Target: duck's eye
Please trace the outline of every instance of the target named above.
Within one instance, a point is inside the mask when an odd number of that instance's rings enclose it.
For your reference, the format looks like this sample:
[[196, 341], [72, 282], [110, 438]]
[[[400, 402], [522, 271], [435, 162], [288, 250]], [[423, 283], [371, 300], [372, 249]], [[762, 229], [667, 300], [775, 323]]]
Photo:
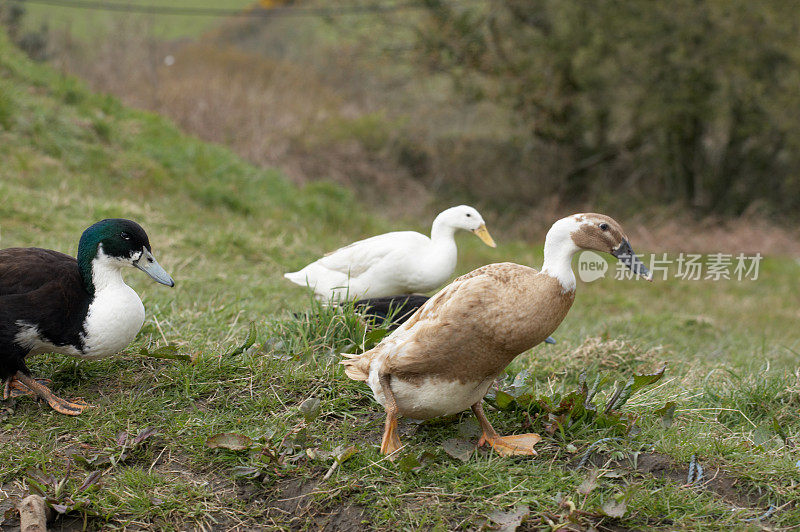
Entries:
[[609, 229], [609, 225], [606, 223], [601, 223], [600, 225], [599, 223], [599, 227], [602, 231], [606, 231]]
[[125, 240], [130, 240], [130, 238], [131, 238], [129, 234], [125, 232], [121, 232], [120, 235], [121, 238]]
[[468, 217], [471, 217], [471, 213], [466, 213], [467, 218]]

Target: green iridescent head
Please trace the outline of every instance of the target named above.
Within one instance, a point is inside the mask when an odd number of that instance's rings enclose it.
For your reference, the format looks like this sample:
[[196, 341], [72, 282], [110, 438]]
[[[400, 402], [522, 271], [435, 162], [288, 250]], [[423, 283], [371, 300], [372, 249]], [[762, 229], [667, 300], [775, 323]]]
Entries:
[[79, 243], [77, 261], [86, 288], [90, 294], [94, 294], [94, 284], [92, 280], [92, 268], [94, 261], [99, 260], [119, 263], [120, 266], [130, 265], [142, 270], [157, 282], [170, 286], [174, 286], [174, 282], [167, 272], [161, 267], [152, 255], [150, 243], [147, 235], [143, 228], [135, 222], [125, 219], [105, 219], [94, 224], [85, 230], [82, 235]]

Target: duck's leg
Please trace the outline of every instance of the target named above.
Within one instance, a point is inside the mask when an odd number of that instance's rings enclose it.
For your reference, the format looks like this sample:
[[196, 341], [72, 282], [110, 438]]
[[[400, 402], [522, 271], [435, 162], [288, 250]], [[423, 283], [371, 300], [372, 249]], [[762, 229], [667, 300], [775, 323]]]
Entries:
[[390, 455], [402, 447], [397, 431], [399, 410], [391, 388], [389, 375], [379, 375], [379, 379], [385, 398], [385, 404], [386, 418], [385, 425], [380, 452], [385, 455]]
[[16, 397], [28, 395], [36, 395], [29, 388], [16, 379], [16, 374], [8, 377], [4, 380], [3, 395], [3, 400], [6, 400], [12, 397]]
[[498, 434], [492, 426], [486, 417], [482, 407], [482, 399], [471, 407], [478, 420], [483, 432], [479, 445], [488, 442], [492, 447], [496, 451], [502, 456], [527, 455], [535, 455], [537, 454], [533, 447], [537, 443], [541, 440], [540, 435], [534, 433], [508, 436], [503, 437]]
[[3, 394], [2, 398], [5, 400], [9, 399], [11, 396], [11, 387], [15, 380], [13, 375], [4, 379]]
[[[26, 396], [39, 396], [37, 394], [17, 379], [15, 374], [11, 376], [6, 379], [5, 378], [3, 392], [3, 400], [8, 400], [6, 399]], [[35, 380], [45, 386], [48, 386], [52, 381], [48, 379], [40, 378], [35, 379]]]
[[47, 402], [57, 412], [67, 415], [78, 415], [90, 405], [82, 401], [78, 400], [71, 402], [56, 396], [48, 387], [20, 371], [15, 375], [15, 379], [19, 381], [39, 397]]

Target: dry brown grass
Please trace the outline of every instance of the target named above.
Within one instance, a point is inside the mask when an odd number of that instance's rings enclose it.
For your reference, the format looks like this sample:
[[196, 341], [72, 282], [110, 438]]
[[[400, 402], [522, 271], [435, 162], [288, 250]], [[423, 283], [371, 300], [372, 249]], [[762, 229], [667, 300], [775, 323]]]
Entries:
[[[700, 253], [761, 253], [766, 255], [800, 257], [800, 230], [796, 225], [753, 215], [738, 218], [726, 219], [715, 217], [698, 218], [674, 209], [619, 218], [636, 250]], [[509, 228], [508, 232], [515, 237], [533, 241], [541, 239], [553, 221], [576, 211], [597, 210], [590, 205], [572, 206], [561, 204], [555, 197], [534, 209], [521, 213], [516, 212], [504, 217], [500, 225]]]
[[759, 252], [763, 254], [800, 257], [800, 232], [797, 227], [789, 224], [785, 225], [768, 219], [752, 216], [724, 220], [716, 218], [708, 218], [698, 221], [685, 216], [663, 217], [650, 221], [643, 217], [632, 232], [632, 238], [641, 243], [642, 249], [655, 250], [661, 249], [676, 252], [695, 252], [752, 253]]
[[599, 369], [622, 370], [628, 370], [632, 368], [637, 368], [640, 364], [657, 362], [664, 356], [661, 347], [647, 349], [621, 338], [604, 338], [595, 336], [586, 338], [583, 343], [569, 353], [570, 362], [578, 367], [584, 367], [595, 364]]
[[[148, 37], [147, 29], [120, 24], [113, 40], [104, 40], [89, 49], [78, 45], [56, 47], [62, 50], [57, 60], [63, 69], [88, 80], [93, 89], [114, 94], [129, 105], [154, 111], [169, 117], [186, 130], [205, 140], [226, 145], [250, 161], [261, 166], [279, 168], [294, 181], [301, 184], [321, 179], [334, 181], [349, 186], [364, 202], [376, 204], [395, 215], [417, 216], [427, 211], [432, 197], [423, 185], [411, 178], [407, 170], [394, 164], [381, 147], [373, 149], [341, 132], [333, 138], [326, 132], [347, 127], [369, 113], [319, 81], [313, 70], [287, 61], [271, 59], [230, 47], [193, 43], [160, 43]], [[175, 61], [168, 66], [167, 57]]]

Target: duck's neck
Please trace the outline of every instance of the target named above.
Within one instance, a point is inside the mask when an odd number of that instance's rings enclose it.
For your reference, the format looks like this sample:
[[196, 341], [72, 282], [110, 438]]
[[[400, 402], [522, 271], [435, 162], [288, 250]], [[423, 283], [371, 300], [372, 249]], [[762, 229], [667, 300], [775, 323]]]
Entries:
[[121, 265], [114, 262], [97, 258], [92, 265], [92, 281], [96, 295], [108, 289], [114, 289], [126, 284], [123, 279], [121, 271]]
[[441, 214], [433, 221], [431, 232], [431, 240], [435, 246], [455, 246], [455, 242], [454, 235], [456, 230], [453, 226], [448, 224], [442, 219]]
[[544, 261], [542, 269], [542, 273], [552, 276], [558, 280], [564, 292], [574, 291], [576, 287], [576, 280], [571, 264], [573, 256], [579, 249], [571, 237], [572, 232], [578, 228], [577, 222], [568, 217], [555, 223], [547, 234], [544, 249]]
[[121, 271], [123, 265], [105, 255], [101, 245], [99, 246], [96, 253], [92, 258], [88, 257], [86, 253], [79, 252], [78, 260], [79, 268], [85, 289], [91, 296], [95, 297], [100, 293], [110, 288], [112, 289], [125, 285]]

